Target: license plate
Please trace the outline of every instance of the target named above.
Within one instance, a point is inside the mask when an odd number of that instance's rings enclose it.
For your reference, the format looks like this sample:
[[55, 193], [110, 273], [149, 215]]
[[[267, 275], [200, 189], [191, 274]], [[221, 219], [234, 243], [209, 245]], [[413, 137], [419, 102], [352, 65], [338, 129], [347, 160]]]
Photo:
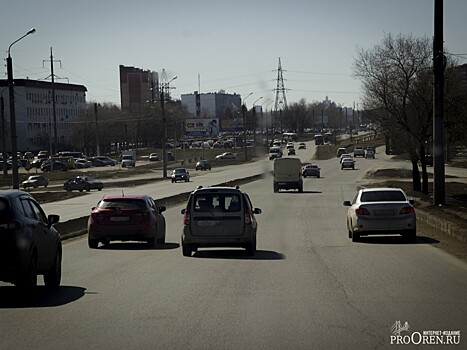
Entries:
[[129, 217], [127, 216], [120, 216], [116, 217], [110, 217], [110, 221], [113, 222], [124, 222], [129, 221]]
[[198, 226], [205, 227], [212, 227], [216, 226], [220, 224], [220, 222], [215, 220], [201, 220], [203, 221], [198, 221]]

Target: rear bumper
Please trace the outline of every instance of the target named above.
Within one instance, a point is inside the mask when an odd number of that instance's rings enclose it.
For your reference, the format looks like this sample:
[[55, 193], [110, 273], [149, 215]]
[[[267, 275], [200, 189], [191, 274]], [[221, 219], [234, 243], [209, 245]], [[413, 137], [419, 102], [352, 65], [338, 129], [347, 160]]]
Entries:
[[190, 231], [189, 227], [185, 226], [183, 230], [182, 237], [182, 244], [189, 244], [198, 247], [243, 247], [248, 244], [254, 241], [256, 234], [251, 227], [245, 230], [243, 234], [236, 236], [193, 236]]

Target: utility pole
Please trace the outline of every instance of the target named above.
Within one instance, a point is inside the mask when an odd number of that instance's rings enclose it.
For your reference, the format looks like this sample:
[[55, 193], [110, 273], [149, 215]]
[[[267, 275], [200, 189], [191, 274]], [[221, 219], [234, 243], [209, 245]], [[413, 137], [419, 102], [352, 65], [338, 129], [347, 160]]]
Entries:
[[8, 173], [7, 166], [7, 158], [8, 158], [6, 150], [6, 134], [4, 109], [4, 105], [3, 90], [0, 96], [0, 106], [2, 137], [2, 163], [3, 177], [7, 177]]
[[434, 30], [433, 53], [434, 87], [434, 103], [433, 109], [434, 117], [433, 128], [434, 142], [433, 146], [434, 150], [434, 155], [433, 164], [434, 168], [433, 195], [433, 205], [441, 205], [445, 204], [445, 168], [444, 159], [445, 155], [444, 138], [444, 78], [445, 60], [443, 44], [443, 0], [435, 0], [434, 5]]
[[96, 155], [99, 156], [100, 156], [100, 146], [99, 137], [98, 118], [98, 104], [94, 102], [95, 123], [96, 131]]
[[[55, 81], [54, 66], [54, 62], [59, 62], [61, 67], [61, 61], [59, 60], [54, 60], [53, 58], [52, 47], [50, 49], [50, 58], [49, 60], [51, 64], [51, 75], [48, 77], [51, 77], [52, 89], [52, 106], [53, 120], [54, 130], [53, 143], [52, 152], [55, 153], [57, 152], [57, 133], [56, 112], [56, 108], [55, 87]], [[43, 60], [43, 63], [48, 61], [47, 60]]]

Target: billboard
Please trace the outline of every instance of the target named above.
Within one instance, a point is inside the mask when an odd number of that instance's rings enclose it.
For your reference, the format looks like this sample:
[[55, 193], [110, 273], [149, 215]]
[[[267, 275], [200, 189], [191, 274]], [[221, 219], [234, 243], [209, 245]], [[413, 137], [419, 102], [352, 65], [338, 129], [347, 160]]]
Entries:
[[216, 118], [211, 118], [207, 119], [187, 119], [185, 127], [186, 132], [186, 136], [205, 137], [217, 137], [219, 132], [219, 120]]

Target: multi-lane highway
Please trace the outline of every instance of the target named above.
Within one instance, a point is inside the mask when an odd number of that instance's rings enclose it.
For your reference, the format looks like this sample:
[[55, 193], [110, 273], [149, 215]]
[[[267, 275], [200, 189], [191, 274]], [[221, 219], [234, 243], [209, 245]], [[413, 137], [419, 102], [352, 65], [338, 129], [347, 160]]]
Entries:
[[[387, 166], [388, 159], [379, 153], [376, 160], [357, 159], [357, 170], [341, 170], [336, 159], [320, 162], [322, 178], [305, 178], [304, 193], [290, 192], [272, 193], [271, 162], [266, 161], [239, 167], [229, 167], [193, 176], [191, 183], [155, 183], [131, 189], [158, 198], [204, 185], [263, 172], [265, 178], [242, 186], [262, 212], [259, 216], [258, 251], [254, 258], [246, 257], [241, 249], [202, 249], [191, 258], [183, 257], [179, 246], [182, 227], [181, 205], [169, 208], [165, 214], [167, 222], [167, 243], [157, 249], [147, 249], [146, 244], [117, 242], [94, 250], [88, 249], [85, 237], [64, 242], [62, 287], [52, 293], [39, 286], [36, 298], [24, 301], [16, 296], [14, 287], [0, 283], [0, 349], [339, 349], [393, 349], [397, 341], [408, 342], [402, 348], [439, 348], [439, 341], [460, 342], [462, 349], [467, 343], [465, 334], [467, 323], [467, 264], [434, 248], [421, 238], [411, 245], [398, 237], [372, 237], [353, 244], [347, 236], [344, 201], [353, 197], [357, 186], [366, 182], [363, 177], [368, 169]], [[87, 204], [71, 200], [58, 204], [47, 204], [46, 210], [67, 217], [70, 211], [86, 214], [103, 193], [91, 193]], [[310, 160], [313, 148], [297, 153], [304, 160]], [[438, 338], [427, 338], [440, 330], [461, 333], [436, 333]], [[436, 345], [413, 345], [419, 341]]]

